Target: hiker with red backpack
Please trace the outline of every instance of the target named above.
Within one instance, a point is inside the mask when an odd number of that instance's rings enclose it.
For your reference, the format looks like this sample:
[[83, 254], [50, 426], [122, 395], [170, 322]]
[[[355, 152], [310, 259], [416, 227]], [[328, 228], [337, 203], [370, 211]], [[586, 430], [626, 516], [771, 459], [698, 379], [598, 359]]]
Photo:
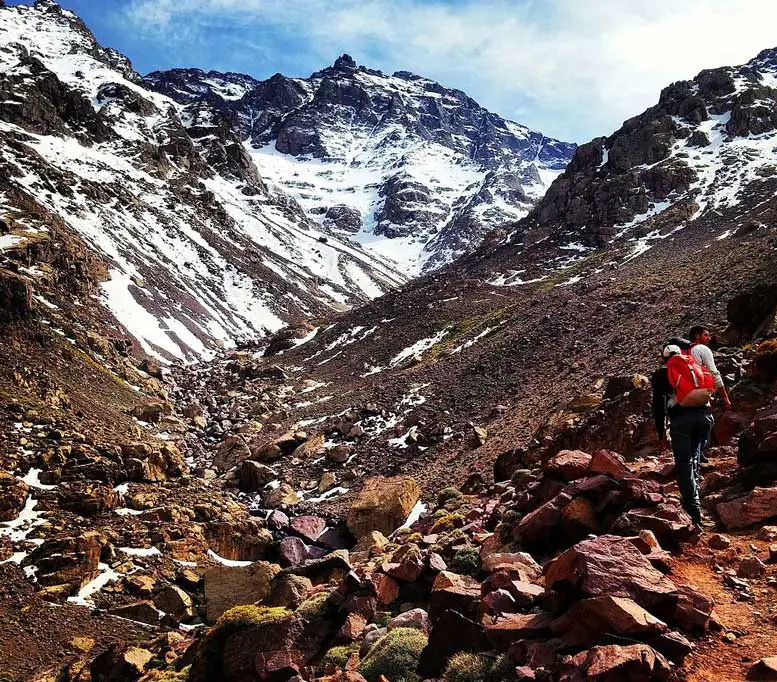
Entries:
[[691, 351], [692, 344], [685, 339], [673, 338], [665, 344], [662, 351], [663, 365], [651, 377], [653, 392], [653, 412], [657, 431], [661, 442], [666, 444], [666, 418], [669, 417], [672, 450], [674, 455], [676, 475], [683, 506], [697, 527], [701, 527], [702, 518], [699, 496], [699, 472], [702, 450], [709, 438], [713, 422], [709, 402], [716, 389], [715, 378], [707, 368], [697, 363]]

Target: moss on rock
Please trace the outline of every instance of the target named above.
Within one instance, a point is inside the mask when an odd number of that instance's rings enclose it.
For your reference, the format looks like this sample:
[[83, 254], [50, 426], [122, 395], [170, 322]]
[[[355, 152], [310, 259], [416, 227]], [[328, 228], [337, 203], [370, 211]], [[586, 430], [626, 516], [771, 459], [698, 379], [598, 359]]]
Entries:
[[391, 681], [420, 682], [420, 678], [417, 672], [420, 656], [428, 641], [427, 636], [418, 630], [407, 628], [396, 628], [377, 641], [374, 646], [359, 667], [358, 671], [370, 682], [376, 682], [381, 674]]
[[482, 658], [476, 654], [469, 652], [460, 652], [451, 657], [446, 668], [444, 677], [447, 682], [485, 682], [488, 669], [488, 666]]

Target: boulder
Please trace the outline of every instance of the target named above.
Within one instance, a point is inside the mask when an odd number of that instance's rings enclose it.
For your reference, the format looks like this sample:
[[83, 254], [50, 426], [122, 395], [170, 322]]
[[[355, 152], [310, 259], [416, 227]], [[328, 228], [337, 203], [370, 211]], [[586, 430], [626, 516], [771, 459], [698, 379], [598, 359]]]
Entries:
[[10, 474], [0, 471], [0, 522], [5, 522], [15, 520], [19, 515], [26, 503], [27, 497], [29, 492], [29, 488], [26, 484]]
[[405, 475], [391, 478], [377, 477], [367, 479], [364, 486], [351, 506], [347, 516], [347, 526], [357, 540], [375, 529], [387, 536], [404, 523], [420, 496], [420, 488], [415, 480]]
[[655, 604], [674, 604], [676, 600], [677, 586], [651, 565], [650, 561], [626, 538], [610, 535], [605, 535], [580, 542], [554, 559], [545, 569], [545, 586], [567, 594], [572, 598], [577, 595], [589, 597], [604, 596], [615, 596], [633, 599], [639, 605], [648, 608]]
[[280, 570], [280, 566], [262, 561], [258, 561], [246, 566], [217, 566], [207, 571], [203, 576], [205, 597], [206, 615], [208, 622], [212, 623], [227, 610], [235, 606], [255, 603], [265, 599], [270, 593], [272, 580]]
[[578, 450], [563, 450], [547, 461], [544, 467], [545, 472], [549, 475], [554, 476], [566, 481], [571, 481], [585, 476], [589, 474], [589, 468], [592, 461], [592, 455]]
[[433, 584], [430, 599], [430, 615], [434, 618], [447, 609], [451, 609], [465, 615], [474, 614], [476, 602], [481, 598], [481, 587], [479, 582], [473, 578], [442, 570], [437, 576]]
[[424, 679], [441, 677], [442, 672], [449, 657], [455, 653], [463, 650], [476, 652], [485, 651], [491, 648], [485, 636], [483, 627], [454, 610], [446, 610], [435, 620], [429, 637], [427, 646], [422, 651], [417, 673]]
[[550, 636], [552, 617], [549, 613], [540, 612], [525, 614], [512, 614], [492, 625], [486, 627], [485, 633], [489, 641], [496, 650], [503, 651], [507, 650], [511, 644], [523, 639], [543, 638]]
[[528, 582], [536, 581], [542, 574], [542, 569], [540, 566], [530, 554], [523, 552], [507, 553], [503, 552], [493, 552], [489, 554], [485, 554], [481, 551], [481, 565], [483, 570], [488, 573], [500, 570], [508, 570], [512, 573], [518, 573], [518, 579]]
[[662, 682], [668, 679], [671, 669], [667, 660], [660, 654], [649, 646], [644, 644], [634, 644], [629, 646], [609, 645], [595, 647], [567, 659], [562, 667], [560, 679], [565, 682], [576, 682], [584, 680], [588, 682]]
[[154, 654], [147, 649], [136, 647], [118, 648], [118, 645], [113, 645], [93, 659], [89, 666], [90, 679], [94, 682], [113, 682], [117, 680], [137, 680], [143, 675], [149, 662], [154, 658]]
[[192, 598], [178, 586], [172, 585], [165, 588], [155, 595], [153, 599], [154, 605], [159, 609], [179, 621], [192, 617], [194, 613]]
[[326, 528], [326, 522], [320, 517], [305, 515], [294, 518], [290, 523], [290, 529], [304, 539], [312, 542], [316, 541]]
[[777, 656], [775, 657], [763, 658], [756, 662], [749, 670], [745, 679], [753, 682], [772, 682], [777, 681]]
[[720, 519], [728, 530], [739, 530], [760, 523], [777, 516], [777, 487], [762, 488], [757, 486], [747, 496], [730, 501], [718, 503], [716, 510]]
[[667, 625], [630, 599], [610, 596], [602, 596], [583, 600], [574, 604], [565, 614], [553, 621], [552, 626], [553, 633], [563, 635], [566, 643], [573, 646], [586, 647], [595, 644], [602, 635], [613, 634], [632, 638], [661, 633], [667, 630]]
[[260, 490], [272, 481], [277, 479], [278, 475], [276, 471], [270, 467], [252, 460], [245, 459], [242, 464], [240, 471], [240, 489], [244, 492], [255, 492]]
[[610, 451], [601, 449], [594, 452], [592, 456], [589, 468], [591, 474], [606, 474], [618, 480], [620, 480], [631, 473], [622, 456], [617, 453]]
[[142, 600], [129, 604], [119, 606], [109, 610], [109, 613], [118, 617], [150, 625], [159, 625], [163, 616], [150, 600]]

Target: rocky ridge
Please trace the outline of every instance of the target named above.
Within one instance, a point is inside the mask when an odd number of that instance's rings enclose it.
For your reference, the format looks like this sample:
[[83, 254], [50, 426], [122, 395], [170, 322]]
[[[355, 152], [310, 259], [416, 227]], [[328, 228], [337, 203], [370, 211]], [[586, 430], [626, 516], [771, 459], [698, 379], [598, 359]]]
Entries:
[[313, 219], [371, 250], [389, 257], [411, 272], [431, 271], [478, 247], [487, 233], [502, 223], [524, 217], [564, 167], [576, 146], [555, 140], [489, 112], [463, 93], [405, 71], [389, 75], [357, 64], [349, 55], [341, 55], [334, 64], [303, 79], [277, 75], [258, 83], [247, 76], [183, 69], [151, 73], [145, 78], [155, 89], [185, 105], [207, 102], [232, 122], [263, 174], [295, 197]]
[[68, 274], [89, 281], [90, 295], [96, 295], [112, 333], [158, 359], [203, 357], [222, 345], [274, 331], [287, 322], [308, 319], [367, 300], [406, 280], [391, 265], [311, 222], [294, 200], [279, 190], [268, 188], [228, 122], [205, 102], [181, 109], [174, 101], [150, 90], [124, 56], [100, 46], [77, 16], [46, 0], [31, 6], [2, 7], [0, 25], [4, 38], [0, 58], [0, 141], [3, 167], [0, 206], [0, 253], [2, 305], [26, 316], [34, 307], [43, 318], [52, 310], [93, 305], [93, 300], [72, 297], [62, 287], [49, 287], [47, 268], [62, 250], [87, 254], [88, 268]]

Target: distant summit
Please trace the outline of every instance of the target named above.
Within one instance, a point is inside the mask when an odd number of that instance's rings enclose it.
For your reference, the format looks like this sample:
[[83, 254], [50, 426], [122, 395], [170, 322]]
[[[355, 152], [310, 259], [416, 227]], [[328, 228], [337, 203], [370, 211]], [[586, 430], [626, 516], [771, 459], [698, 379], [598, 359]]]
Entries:
[[411, 274], [432, 270], [478, 248], [486, 234], [499, 225], [525, 216], [568, 162], [577, 146], [557, 141], [488, 111], [464, 93], [404, 70], [391, 75], [359, 65], [349, 54], [340, 55], [332, 64], [303, 80], [277, 74], [261, 83], [247, 76], [179, 69], [149, 74], [147, 80], [155, 89], [183, 103], [206, 102], [217, 108], [248, 144], [263, 175], [293, 195], [312, 218], [327, 228], [390, 258]]

